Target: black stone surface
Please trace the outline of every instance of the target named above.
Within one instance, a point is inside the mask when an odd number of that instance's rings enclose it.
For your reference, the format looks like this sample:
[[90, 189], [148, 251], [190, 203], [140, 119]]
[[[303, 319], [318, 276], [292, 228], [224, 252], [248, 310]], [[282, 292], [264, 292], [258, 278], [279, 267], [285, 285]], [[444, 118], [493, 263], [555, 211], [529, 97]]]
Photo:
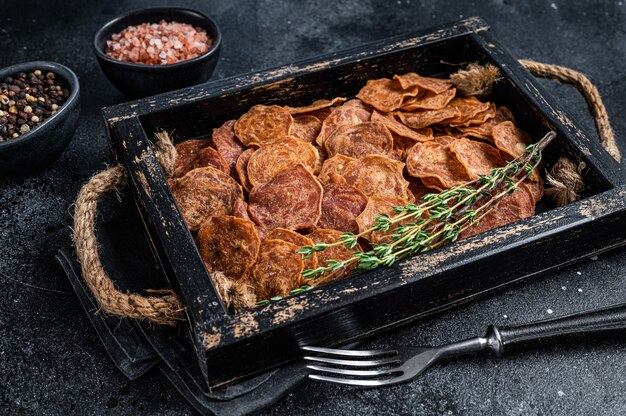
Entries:
[[[13, 178], [0, 178], [0, 400], [0, 414], [82, 415], [193, 414], [193, 410], [159, 372], [152, 372], [131, 383], [113, 367], [67, 281], [52, 259], [58, 246], [69, 244], [70, 208], [81, 184], [92, 174], [113, 162], [98, 109], [126, 100], [105, 80], [90, 50], [91, 37], [98, 26], [118, 14], [136, 8], [174, 4], [166, 1], [53, 1], [12, 0], [0, 2], [0, 67], [20, 62], [39, 59], [57, 61], [73, 68], [81, 79], [83, 110], [77, 133], [59, 162], [39, 174]], [[214, 79], [286, 63], [477, 14], [492, 24], [492, 31], [515, 56], [574, 67], [590, 75], [604, 97], [622, 151], [626, 151], [624, 118], [626, 89], [626, 7], [623, 1], [539, 1], [519, 2], [496, 0], [483, 3], [427, 0], [301, 1], [176, 1], [214, 16], [223, 31], [223, 49]], [[626, 413], [626, 347], [616, 341], [584, 346], [555, 347], [503, 357], [475, 357], [436, 366], [410, 384], [377, 390], [360, 390], [307, 382], [264, 414], [546, 414], [581, 415]], [[414, 343], [441, 343], [481, 333], [489, 322], [504, 325], [553, 316], [626, 300], [626, 250], [618, 250], [598, 258], [502, 291], [495, 295], [388, 334], [370, 343], [379, 346]], [[574, 89], [544, 81], [550, 90], [588, 131], [594, 128], [583, 101]]]

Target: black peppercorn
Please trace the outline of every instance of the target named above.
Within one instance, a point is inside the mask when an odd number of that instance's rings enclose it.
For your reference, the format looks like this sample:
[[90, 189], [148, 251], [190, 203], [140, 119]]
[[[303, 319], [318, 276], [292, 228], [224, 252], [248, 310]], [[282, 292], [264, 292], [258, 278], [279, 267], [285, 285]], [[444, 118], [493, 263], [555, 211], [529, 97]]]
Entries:
[[40, 70], [36, 70], [27, 74], [22, 72], [12, 76], [5, 77], [0, 83], [0, 141], [8, 140], [27, 133], [53, 114], [65, 101], [70, 96], [70, 91], [57, 81], [54, 73], [50, 72], [44, 73]]

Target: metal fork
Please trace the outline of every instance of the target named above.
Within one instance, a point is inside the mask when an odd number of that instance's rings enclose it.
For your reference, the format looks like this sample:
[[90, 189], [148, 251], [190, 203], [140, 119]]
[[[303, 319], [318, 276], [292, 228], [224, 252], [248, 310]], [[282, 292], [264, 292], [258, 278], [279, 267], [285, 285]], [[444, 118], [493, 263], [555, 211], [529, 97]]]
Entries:
[[[408, 347], [391, 350], [348, 350], [306, 346], [301, 349], [316, 355], [308, 355], [303, 358], [310, 362], [323, 364], [311, 364], [306, 367], [313, 371], [308, 378], [328, 382], [368, 387], [386, 386], [405, 382], [419, 375], [431, 365], [443, 358], [453, 358], [461, 355], [484, 350], [488, 350], [499, 356], [507, 351], [547, 345], [557, 342], [593, 339], [609, 335], [626, 335], [626, 303], [550, 319], [498, 329], [495, 325], [489, 325], [485, 337], [477, 337], [437, 347]], [[336, 375], [329, 376], [322, 373]]]

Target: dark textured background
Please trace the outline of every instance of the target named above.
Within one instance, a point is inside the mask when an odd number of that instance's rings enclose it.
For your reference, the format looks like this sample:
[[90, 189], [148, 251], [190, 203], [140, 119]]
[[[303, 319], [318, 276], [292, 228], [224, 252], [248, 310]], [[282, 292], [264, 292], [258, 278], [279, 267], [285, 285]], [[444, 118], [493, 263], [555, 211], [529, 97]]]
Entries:
[[[134, 382], [127, 381], [110, 362], [63, 274], [52, 259], [56, 249], [69, 243], [69, 209], [82, 182], [113, 160], [106, 141], [99, 108], [126, 100], [106, 81], [90, 49], [91, 37], [100, 24], [130, 9], [175, 3], [162, 1], [27, 1], [3, 0], [0, 4], [0, 67], [34, 59], [55, 60], [75, 69], [82, 83], [83, 110], [77, 133], [61, 159], [46, 171], [25, 177], [0, 180], [0, 414], [84, 415], [119, 414], [191, 415], [194, 411], [156, 370]], [[214, 16], [223, 31], [223, 49], [214, 79], [282, 64], [479, 14], [492, 25], [492, 31], [515, 56], [570, 66], [589, 74], [604, 96], [622, 151], [626, 151], [624, 114], [626, 110], [626, 7], [622, 1], [513, 1], [463, 2], [430, 0], [302, 1], [176, 1]], [[437, 366], [409, 384], [378, 390], [358, 390], [307, 382], [265, 413], [270, 414], [488, 414], [626, 414], [626, 344], [615, 341], [593, 345], [552, 348], [499, 358], [476, 357]], [[511, 324], [623, 301], [626, 297], [626, 250], [620, 250], [535, 280], [392, 333], [373, 342], [379, 346], [408, 343], [440, 343], [482, 333], [487, 323]], [[586, 129], [594, 129], [583, 101], [571, 87], [544, 83]]]

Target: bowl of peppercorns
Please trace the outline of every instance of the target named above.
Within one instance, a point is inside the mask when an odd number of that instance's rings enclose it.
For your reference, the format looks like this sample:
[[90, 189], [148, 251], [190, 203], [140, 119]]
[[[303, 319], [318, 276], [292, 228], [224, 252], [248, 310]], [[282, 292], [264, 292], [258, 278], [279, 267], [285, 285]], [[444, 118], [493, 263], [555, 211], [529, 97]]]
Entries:
[[100, 66], [111, 83], [126, 95], [137, 98], [153, 95], [194, 85], [207, 81], [213, 73], [218, 60], [221, 43], [221, 34], [214, 20], [202, 13], [191, 9], [165, 7], [134, 11], [111, 20], [95, 33], [93, 43], [93, 49]]
[[78, 78], [70, 69], [58, 63], [42, 61], [36, 61], [14, 65], [0, 70], [0, 174], [26, 173], [42, 169], [57, 160], [73, 136], [77, 123], [80, 111]]

